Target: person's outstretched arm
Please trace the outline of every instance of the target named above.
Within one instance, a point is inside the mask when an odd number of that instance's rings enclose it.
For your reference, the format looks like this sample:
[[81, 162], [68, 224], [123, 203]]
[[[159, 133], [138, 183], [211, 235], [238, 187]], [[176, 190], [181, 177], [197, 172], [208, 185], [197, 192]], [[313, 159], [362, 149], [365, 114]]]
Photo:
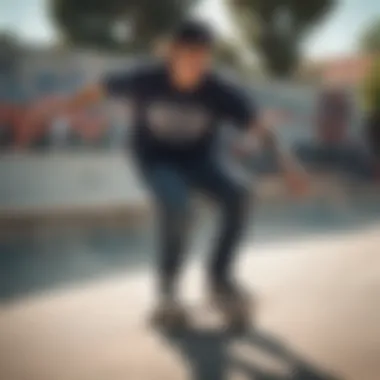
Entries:
[[259, 113], [254, 102], [248, 94], [238, 86], [228, 83], [222, 83], [219, 93], [219, 101], [224, 113], [225, 118], [230, 119], [237, 125], [245, 129], [244, 136], [237, 149], [241, 154], [246, 155], [253, 154], [258, 147], [262, 146], [272, 149], [276, 155], [277, 161], [288, 185], [294, 193], [301, 195], [306, 194], [309, 190], [309, 178], [302, 166], [289, 150], [284, 148], [280, 142], [273, 127], [276, 124], [285, 116], [275, 112]]
[[96, 83], [84, 86], [84, 87], [63, 99], [54, 107], [48, 113], [53, 115], [58, 113], [67, 114], [85, 109], [98, 104], [105, 100], [108, 97], [123, 97], [127, 96], [135, 91], [141, 75], [138, 69], [133, 68], [124, 72], [107, 75]]
[[270, 121], [264, 118], [260, 120], [254, 120], [250, 126], [248, 132], [248, 145], [250, 141], [253, 146], [257, 141], [258, 144], [270, 149], [275, 153], [277, 162], [281, 170], [290, 189], [297, 195], [306, 195], [309, 191], [310, 184], [309, 177], [303, 167], [295, 156], [287, 149], [283, 147]]
[[84, 109], [92, 106], [97, 104], [101, 102], [106, 98], [107, 92], [102, 84], [92, 84], [85, 87], [70, 96], [64, 100], [61, 106], [62, 107], [61, 111], [69, 113]]

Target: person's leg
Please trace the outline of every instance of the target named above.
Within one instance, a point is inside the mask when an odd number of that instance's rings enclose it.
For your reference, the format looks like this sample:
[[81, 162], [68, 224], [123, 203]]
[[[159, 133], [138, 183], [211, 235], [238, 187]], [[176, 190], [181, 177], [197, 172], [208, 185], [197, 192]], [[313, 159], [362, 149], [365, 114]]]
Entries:
[[154, 165], [145, 166], [143, 170], [144, 176], [153, 194], [158, 215], [159, 249], [159, 292], [161, 297], [172, 299], [175, 297], [176, 283], [179, 273], [187, 236], [189, 220], [188, 216], [188, 188], [184, 178], [176, 168], [167, 164], [152, 164]]
[[209, 271], [210, 281], [216, 284], [232, 281], [232, 269], [236, 256], [238, 247], [248, 218], [249, 206], [249, 190], [247, 182], [236, 176], [218, 161], [210, 160], [199, 165], [194, 165], [192, 175], [194, 186], [204, 192], [217, 202], [221, 209], [222, 214], [220, 230], [220, 234], [213, 252], [212, 253]]

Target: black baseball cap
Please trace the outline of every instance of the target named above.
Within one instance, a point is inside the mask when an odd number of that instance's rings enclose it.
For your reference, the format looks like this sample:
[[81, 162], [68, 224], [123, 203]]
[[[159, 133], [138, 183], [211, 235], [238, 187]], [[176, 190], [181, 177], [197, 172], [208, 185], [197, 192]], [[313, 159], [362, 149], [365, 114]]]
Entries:
[[214, 46], [216, 38], [212, 29], [206, 22], [194, 20], [187, 20], [178, 25], [174, 31], [172, 35], [172, 40], [174, 43], [201, 46], [212, 48]]

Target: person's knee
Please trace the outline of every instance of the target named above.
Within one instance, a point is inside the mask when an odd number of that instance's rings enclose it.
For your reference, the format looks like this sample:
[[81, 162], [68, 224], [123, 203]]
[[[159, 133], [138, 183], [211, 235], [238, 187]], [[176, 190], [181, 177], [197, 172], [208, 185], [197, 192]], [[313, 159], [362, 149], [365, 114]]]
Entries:
[[172, 172], [161, 169], [160, 171], [156, 171], [154, 179], [152, 182], [153, 193], [158, 206], [161, 211], [171, 215], [180, 215], [185, 213], [187, 209], [188, 197], [188, 192], [186, 186], [176, 172]]
[[188, 203], [187, 198], [178, 194], [160, 200], [159, 205], [159, 211], [161, 215], [161, 222], [165, 224], [165, 226], [168, 230], [168, 233], [173, 236], [182, 235], [187, 228], [188, 224], [189, 214]]
[[161, 206], [163, 208], [167, 211], [166, 212], [172, 215], [178, 215], [178, 216], [186, 214], [188, 210], [188, 200], [187, 196], [184, 192], [180, 191], [179, 192], [173, 190], [166, 193], [164, 197], [163, 195], [160, 200]]
[[251, 198], [249, 188], [245, 183], [238, 182], [232, 184], [221, 193], [221, 200], [224, 205], [228, 208], [234, 210], [239, 210], [241, 211], [248, 210], [250, 206], [250, 200]]

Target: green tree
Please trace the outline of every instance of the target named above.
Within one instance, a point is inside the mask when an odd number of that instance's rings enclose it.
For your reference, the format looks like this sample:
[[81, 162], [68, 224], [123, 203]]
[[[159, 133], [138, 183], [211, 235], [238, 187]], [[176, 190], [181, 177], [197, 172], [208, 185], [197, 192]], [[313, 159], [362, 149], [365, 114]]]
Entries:
[[380, 51], [380, 17], [378, 17], [371, 23], [370, 23], [368, 27], [367, 27], [362, 35], [360, 42], [361, 47], [364, 52], [373, 53], [379, 53]]
[[158, 37], [166, 33], [181, 19], [186, 16], [198, 0], [82, 0], [50, 0], [53, 19], [65, 40], [79, 46], [95, 47], [113, 50], [131, 50], [144, 51], [151, 47], [152, 42]]
[[248, 47], [257, 51], [267, 70], [273, 75], [283, 77], [291, 74], [297, 69], [301, 56], [301, 47], [305, 37], [312, 27], [322, 20], [325, 15], [331, 10], [336, 0], [227, 0], [229, 7], [239, 29]]
[[217, 62], [223, 65], [239, 69], [241, 65], [241, 52], [239, 47], [234, 45], [233, 42], [226, 39], [221, 39], [217, 45], [215, 51], [215, 57]]
[[0, 32], [0, 71], [2, 70], [6, 71], [9, 76], [16, 68], [18, 63], [22, 57], [23, 53], [23, 46], [19, 40], [12, 34], [5, 32]]

